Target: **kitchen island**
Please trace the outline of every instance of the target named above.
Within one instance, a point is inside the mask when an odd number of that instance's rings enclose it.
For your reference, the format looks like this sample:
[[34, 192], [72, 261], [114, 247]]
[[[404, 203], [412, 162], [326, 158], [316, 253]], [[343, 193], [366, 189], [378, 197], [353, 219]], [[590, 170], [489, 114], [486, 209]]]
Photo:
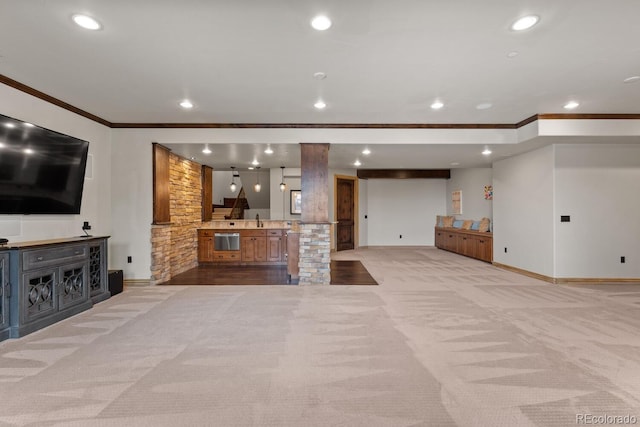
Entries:
[[298, 225], [294, 222], [279, 220], [226, 220], [205, 222], [198, 230], [198, 263], [209, 263], [258, 264], [287, 265], [287, 247], [286, 240], [288, 231]]

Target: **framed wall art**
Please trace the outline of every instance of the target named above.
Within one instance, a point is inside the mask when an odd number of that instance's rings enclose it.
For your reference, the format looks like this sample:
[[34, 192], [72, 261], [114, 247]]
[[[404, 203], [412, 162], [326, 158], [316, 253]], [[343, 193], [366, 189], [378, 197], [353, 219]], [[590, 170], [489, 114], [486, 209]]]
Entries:
[[302, 207], [301, 190], [290, 190], [290, 214], [301, 214], [302, 212]]

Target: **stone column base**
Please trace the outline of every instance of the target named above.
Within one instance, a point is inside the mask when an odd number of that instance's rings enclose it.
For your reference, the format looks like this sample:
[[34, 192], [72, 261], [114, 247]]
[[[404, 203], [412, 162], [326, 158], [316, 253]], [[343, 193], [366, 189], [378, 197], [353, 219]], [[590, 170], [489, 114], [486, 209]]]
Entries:
[[300, 230], [299, 269], [299, 285], [329, 285], [331, 280], [330, 271], [330, 223], [300, 223]]

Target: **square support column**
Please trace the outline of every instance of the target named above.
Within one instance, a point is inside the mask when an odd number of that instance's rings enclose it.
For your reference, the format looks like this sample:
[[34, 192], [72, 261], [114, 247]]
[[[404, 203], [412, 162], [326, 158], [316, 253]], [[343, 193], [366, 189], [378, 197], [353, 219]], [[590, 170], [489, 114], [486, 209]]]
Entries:
[[301, 175], [302, 209], [300, 232], [299, 265], [299, 285], [330, 285], [330, 238], [329, 205], [328, 143], [301, 143]]

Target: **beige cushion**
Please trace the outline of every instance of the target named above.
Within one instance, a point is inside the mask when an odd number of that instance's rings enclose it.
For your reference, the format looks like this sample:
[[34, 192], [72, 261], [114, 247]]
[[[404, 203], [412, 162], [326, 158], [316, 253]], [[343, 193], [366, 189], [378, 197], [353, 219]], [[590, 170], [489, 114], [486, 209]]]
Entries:
[[479, 226], [478, 231], [483, 232], [488, 232], [490, 227], [490, 219], [485, 217], [481, 219]]
[[464, 220], [463, 222], [462, 229], [467, 230], [469, 230], [471, 227], [473, 223], [473, 221], [471, 220]]
[[443, 227], [452, 227], [453, 225], [454, 217], [452, 216], [444, 216], [443, 219]]

